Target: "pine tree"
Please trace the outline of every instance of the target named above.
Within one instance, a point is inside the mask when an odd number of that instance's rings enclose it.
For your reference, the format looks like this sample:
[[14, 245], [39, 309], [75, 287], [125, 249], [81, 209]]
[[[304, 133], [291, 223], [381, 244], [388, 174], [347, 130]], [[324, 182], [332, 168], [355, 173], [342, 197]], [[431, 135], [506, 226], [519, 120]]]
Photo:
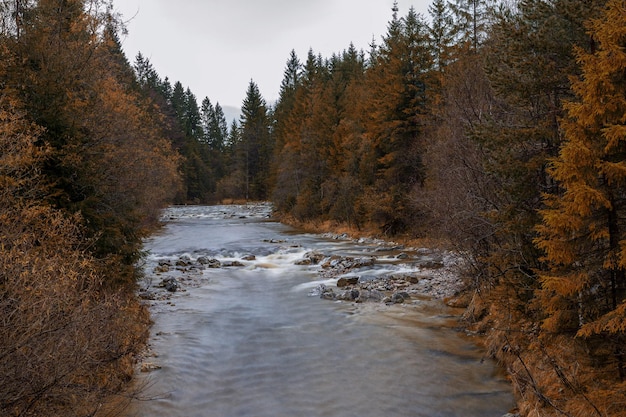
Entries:
[[219, 152], [223, 152], [228, 136], [228, 127], [224, 112], [222, 107], [218, 101], [214, 108], [214, 116], [210, 128], [214, 139], [212, 142], [212, 148]]
[[491, 9], [496, 2], [493, 0], [455, 0], [449, 4], [454, 17], [455, 28], [454, 32], [457, 45], [463, 45], [464, 48], [477, 52], [479, 48], [486, 38], [489, 26]]
[[433, 56], [433, 64], [436, 70], [442, 72], [446, 66], [450, 63], [452, 47], [454, 43], [454, 31], [452, 15], [448, 3], [444, 0], [435, 0], [429, 5], [428, 10], [430, 17], [429, 34], [430, 46]]
[[565, 140], [550, 172], [564, 190], [562, 195], [547, 196], [548, 208], [542, 211], [543, 224], [538, 228], [540, 235], [536, 242], [545, 252], [545, 260], [550, 264], [550, 271], [542, 275], [542, 301], [548, 315], [542, 326], [549, 331], [574, 331], [581, 337], [600, 337], [613, 341], [620, 378], [624, 380], [623, 343], [626, 330], [626, 245], [626, 152], [623, 147], [626, 140], [626, 81], [624, 70], [626, 66], [626, 10], [622, 1], [610, 1], [605, 16], [592, 22], [591, 29], [598, 46], [596, 53], [590, 53], [581, 48], [576, 49], [583, 73], [572, 85], [579, 100], [566, 103], [567, 117], [563, 122]]
[[263, 200], [269, 196], [268, 183], [270, 172], [270, 163], [273, 148], [270, 133], [270, 121], [267, 106], [256, 84], [250, 81], [242, 107], [242, 115], [240, 121], [241, 136], [239, 143], [239, 160], [241, 164], [241, 169], [244, 174], [245, 190], [245, 199]]
[[432, 59], [428, 43], [427, 25], [412, 7], [406, 17], [399, 20], [395, 12], [383, 44], [377, 53], [376, 60], [367, 72], [366, 81], [369, 91], [368, 98], [363, 104], [363, 112], [368, 116], [364, 121], [364, 139], [370, 142], [370, 153], [362, 158], [362, 177], [370, 190], [362, 199], [373, 222], [381, 224], [384, 230], [392, 234], [405, 230], [408, 225], [411, 210], [407, 198], [409, 191], [423, 181], [423, 174], [419, 141], [428, 107], [430, 82], [429, 75], [432, 70]]
[[187, 106], [186, 93], [184, 87], [180, 81], [176, 81], [172, 90], [171, 98], [170, 99], [170, 103], [180, 124], [183, 129], [185, 128], [185, 114]]
[[[300, 169], [299, 134], [303, 116], [300, 112], [303, 108], [303, 95], [306, 90], [303, 83], [305, 75], [302, 64], [293, 49], [286, 66], [277, 104], [274, 112], [273, 135], [275, 143], [274, 154], [272, 166], [272, 176], [274, 188], [272, 198], [278, 210], [284, 213], [289, 213], [295, 205], [296, 199], [299, 192], [301, 175]], [[313, 60], [313, 54], [310, 50], [308, 55], [309, 61]]]
[[203, 131], [202, 131], [200, 110], [195, 96], [189, 87], [185, 90], [184, 97], [184, 108], [182, 116], [183, 124], [185, 132], [188, 137], [197, 141], [201, 140], [203, 136]]
[[201, 113], [201, 122], [203, 133], [202, 142], [210, 146], [213, 142], [211, 125], [215, 117], [215, 109], [209, 98], [205, 97], [202, 102], [200, 111]]

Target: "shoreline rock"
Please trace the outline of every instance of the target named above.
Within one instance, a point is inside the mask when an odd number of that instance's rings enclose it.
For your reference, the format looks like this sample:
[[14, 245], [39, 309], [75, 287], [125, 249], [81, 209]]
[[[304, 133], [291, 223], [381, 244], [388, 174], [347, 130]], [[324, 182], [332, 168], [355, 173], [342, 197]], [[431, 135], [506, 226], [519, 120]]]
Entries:
[[[443, 300], [458, 295], [463, 285], [457, 269], [460, 259], [447, 252], [435, 253], [431, 250], [423, 249], [408, 250], [403, 246], [401, 254], [390, 257], [367, 256], [359, 258], [333, 255], [326, 256], [318, 252], [309, 252], [304, 255], [302, 260], [297, 261], [295, 265], [319, 265], [320, 269], [318, 274], [321, 278], [330, 279], [337, 278], [336, 284], [332, 288], [323, 283], [311, 291], [309, 295], [336, 301], [365, 302], [369, 301], [399, 304], [409, 302], [413, 299], [426, 297]], [[392, 263], [401, 261], [416, 269], [415, 272], [391, 272], [379, 275], [372, 274], [373, 266], [389, 264], [389, 259], [393, 259]], [[386, 253], [385, 248], [376, 248], [375, 253]], [[399, 250], [399, 246], [393, 246], [393, 251]]]

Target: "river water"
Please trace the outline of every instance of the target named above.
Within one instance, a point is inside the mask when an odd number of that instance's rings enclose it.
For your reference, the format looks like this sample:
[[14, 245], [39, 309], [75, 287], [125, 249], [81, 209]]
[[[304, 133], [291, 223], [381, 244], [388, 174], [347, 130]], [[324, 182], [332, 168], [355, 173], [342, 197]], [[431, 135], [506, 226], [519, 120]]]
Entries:
[[[510, 386], [491, 361], [487, 360], [469, 337], [453, 328], [456, 311], [426, 297], [414, 297], [404, 304], [390, 305], [379, 302], [356, 303], [324, 300], [310, 294], [322, 282], [331, 288], [336, 279], [320, 277], [318, 265], [295, 265], [309, 251], [343, 255], [372, 255], [376, 249], [373, 245], [301, 233], [267, 218], [268, 206], [171, 207], [166, 214], [167, 222], [163, 230], [147, 241], [146, 281], [141, 284], [158, 296], [150, 302], [154, 322], [150, 343], [153, 355], [145, 359], [160, 369], [139, 373], [137, 384], [142, 385], [141, 401], [134, 401], [125, 412], [125, 417], [323, 417], [392, 417], [396, 416], [427, 417], [500, 417], [514, 406]], [[156, 289], [161, 279], [177, 278], [180, 285], [176, 293]], [[373, 276], [383, 269], [411, 269], [410, 263], [371, 266]], [[198, 260], [217, 259], [223, 265], [219, 268], [198, 267]], [[162, 272], [157, 275], [153, 271], [160, 263]], [[234, 260], [238, 266], [225, 266]]]

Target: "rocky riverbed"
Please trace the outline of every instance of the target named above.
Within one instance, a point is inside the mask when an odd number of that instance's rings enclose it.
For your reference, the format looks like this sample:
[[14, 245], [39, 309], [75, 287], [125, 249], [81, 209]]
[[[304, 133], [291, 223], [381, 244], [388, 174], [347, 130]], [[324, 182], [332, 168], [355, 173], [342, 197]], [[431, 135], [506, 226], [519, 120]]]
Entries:
[[[437, 383], [412, 383], [408, 385], [434, 391], [427, 407], [439, 409], [483, 408], [483, 403], [469, 407], [467, 402], [489, 393], [497, 397], [503, 391], [491, 385], [490, 375], [474, 376], [482, 370], [467, 364], [467, 355], [448, 333], [453, 312], [439, 303], [455, 296], [463, 288], [458, 269], [461, 258], [443, 250], [405, 245], [371, 238], [353, 238], [344, 234], [306, 234], [268, 220], [270, 206], [215, 209], [183, 207], [165, 213], [166, 226], [162, 236], [148, 242], [149, 253], [143, 266], [145, 273], [139, 294], [151, 308], [155, 322], [153, 337], [140, 361], [140, 370], [158, 377], [162, 385], [168, 387], [169, 378], [185, 371], [185, 378], [192, 378], [196, 371], [189, 363], [202, 363], [213, 354], [221, 358], [209, 368], [214, 373], [231, 350], [221, 351], [227, 336], [248, 341], [232, 344], [233, 348], [246, 350], [250, 343], [259, 343], [250, 353], [254, 358], [250, 365], [257, 369], [259, 357], [278, 362], [267, 369], [273, 374], [293, 354], [308, 353], [294, 361], [297, 367], [310, 362], [310, 355], [328, 358], [357, 356], [357, 362], [378, 363], [363, 351], [339, 348], [345, 338], [377, 343], [374, 352], [389, 351], [389, 364], [375, 372], [384, 380], [388, 368], [396, 365], [392, 358], [400, 358], [402, 378], [421, 380], [420, 372], [402, 372], [425, 355], [430, 358], [416, 368], [431, 366], [437, 370], [427, 375], [452, 375], [463, 382], [451, 384], [466, 397], [438, 396]], [[361, 367], [345, 367], [341, 361], [336, 363], [320, 378], [327, 383], [338, 375], [344, 376]], [[313, 367], [296, 392], [309, 392], [323, 386], [314, 380], [318, 368]], [[193, 401], [178, 402], [178, 395], [190, 396], [195, 390], [186, 388], [164, 402], [177, 408], [193, 405]], [[224, 400], [224, 410], [232, 410], [242, 403], [239, 392], [249, 386], [243, 385], [231, 405], [221, 391], [215, 394], [215, 401]], [[391, 336], [373, 337], [367, 332], [396, 332], [404, 335], [391, 346], [384, 343]], [[384, 392], [404, 390], [407, 384], [395, 385], [393, 376], [381, 388]], [[359, 403], [371, 400], [357, 390], [339, 398], [360, 398]], [[322, 332], [300, 346], [299, 340], [317, 329]], [[508, 408], [506, 399], [490, 411], [492, 415]], [[279, 387], [294, 374], [289, 373], [272, 382]], [[402, 409], [410, 409], [415, 401], [400, 401]], [[323, 395], [327, 396], [346, 387], [340, 384]], [[238, 373], [243, 354], [229, 373]], [[393, 322], [394, 326], [369, 326], [379, 322]], [[419, 388], [408, 388], [406, 392], [426, 394]], [[472, 347], [460, 338], [458, 343], [471, 351]], [[439, 350], [454, 353], [443, 357], [437, 354]], [[293, 381], [280, 388], [289, 390]], [[175, 358], [182, 351], [183, 358], [177, 362]], [[375, 381], [368, 378], [368, 390]], [[374, 401], [376, 407], [383, 407], [384, 403]], [[274, 348], [282, 353], [274, 358]], [[408, 325], [413, 315], [417, 321]], [[278, 335], [286, 339], [276, 342]], [[355, 323], [369, 323], [363, 327]]]
[[[454, 296], [463, 287], [458, 272], [459, 258], [448, 252], [426, 248], [406, 247], [377, 239], [352, 239], [346, 235], [323, 234], [323, 239], [342, 240], [372, 247], [369, 255], [360, 257], [336, 255], [315, 251], [304, 252], [300, 259], [293, 260], [294, 265], [311, 268], [317, 271], [318, 279], [323, 281], [309, 292], [309, 296], [318, 296], [323, 299], [352, 302], [375, 302], [391, 304], [407, 303], [414, 299], [432, 298], [443, 299]], [[222, 268], [242, 268], [273, 267], [258, 261], [255, 254], [245, 254], [238, 258], [220, 259], [203, 255], [195, 257], [187, 254], [174, 258], [158, 259], [152, 269], [147, 273], [139, 296], [146, 300], [169, 300], [173, 294], [206, 284], [211, 279], [206, 270]], [[262, 242], [276, 247], [276, 251], [292, 252], [301, 247], [296, 242], [266, 240]]]

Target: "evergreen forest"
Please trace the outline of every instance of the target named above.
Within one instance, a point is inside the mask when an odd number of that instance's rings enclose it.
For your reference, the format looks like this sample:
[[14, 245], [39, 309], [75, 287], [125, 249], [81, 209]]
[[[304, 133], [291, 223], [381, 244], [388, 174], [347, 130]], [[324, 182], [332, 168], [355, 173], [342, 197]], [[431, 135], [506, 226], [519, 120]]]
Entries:
[[310, 50], [307, 56], [288, 55], [277, 103], [267, 103], [253, 80], [248, 84], [239, 120], [227, 121], [221, 106], [207, 97], [200, 100], [182, 82], [163, 77], [141, 52], [130, 62], [122, 50], [123, 22], [110, 0], [0, 0], [0, 360], [0, 416], [98, 416], [104, 403], [132, 380], [134, 359], [146, 341], [150, 318], [134, 294], [141, 275], [142, 239], [157, 230], [161, 208], [171, 204], [207, 204], [266, 200], [273, 202], [278, 219], [312, 227], [343, 227], [359, 233], [442, 246], [462, 256], [465, 290], [453, 302], [465, 308], [464, 325], [483, 337], [487, 353], [501, 364], [513, 384], [521, 416], [626, 417], [626, 0], [433, 0], [425, 17], [411, 8], [404, 16], [394, 4], [386, 32], [364, 52], [351, 45], [327, 58]]

